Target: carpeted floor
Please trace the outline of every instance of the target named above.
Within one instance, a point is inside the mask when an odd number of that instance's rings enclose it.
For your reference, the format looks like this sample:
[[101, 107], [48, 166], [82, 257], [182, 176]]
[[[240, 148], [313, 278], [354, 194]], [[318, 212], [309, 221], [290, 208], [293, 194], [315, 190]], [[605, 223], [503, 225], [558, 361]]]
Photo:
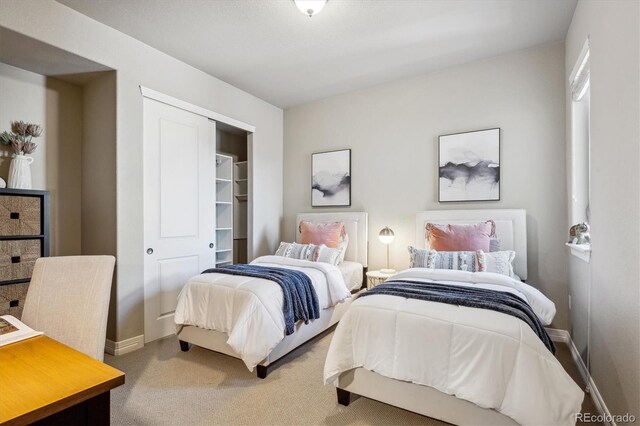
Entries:
[[[325, 356], [332, 336], [329, 332], [291, 353], [262, 381], [249, 371], [240, 360], [196, 347], [185, 353], [180, 351], [177, 339], [173, 336], [148, 344], [141, 350], [118, 357], [106, 356], [104, 361], [126, 373], [126, 384], [112, 391], [112, 425], [221, 425], [226, 424], [251, 425], [443, 425], [444, 423], [365, 398], [359, 398], [346, 407], [337, 405], [335, 387], [322, 385], [322, 374]], [[575, 380], [580, 380], [567, 346], [557, 343], [559, 359]], [[588, 396], [582, 411], [596, 413]]]

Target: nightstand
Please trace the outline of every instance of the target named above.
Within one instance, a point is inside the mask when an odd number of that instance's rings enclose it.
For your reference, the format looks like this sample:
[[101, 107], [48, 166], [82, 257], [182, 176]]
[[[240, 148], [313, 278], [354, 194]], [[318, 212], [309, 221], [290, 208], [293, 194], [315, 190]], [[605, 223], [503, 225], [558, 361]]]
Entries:
[[366, 273], [367, 279], [367, 289], [370, 289], [384, 282], [389, 278], [396, 274], [394, 273], [385, 273], [375, 270], [377, 271], [370, 271]]

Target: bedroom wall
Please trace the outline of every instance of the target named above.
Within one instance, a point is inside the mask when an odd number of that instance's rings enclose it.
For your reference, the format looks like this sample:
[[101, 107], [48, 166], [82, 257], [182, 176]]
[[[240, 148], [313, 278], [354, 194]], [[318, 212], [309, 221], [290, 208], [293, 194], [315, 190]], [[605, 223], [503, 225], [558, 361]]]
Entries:
[[[34, 141], [39, 145], [32, 156], [35, 160], [31, 166], [33, 189], [49, 190], [51, 203], [50, 210], [51, 254], [55, 256], [81, 254], [81, 186], [80, 182], [82, 141], [82, 87], [58, 79], [50, 78], [0, 62], [0, 132], [10, 129], [10, 121], [21, 120], [41, 124], [44, 128], [43, 135]], [[0, 177], [7, 181], [12, 153], [6, 146], [0, 146]]]
[[[95, 73], [83, 86], [84, 110], [82, 173], [82, 255], [117, 255], [116, 178], [116, 102], [116, 71]], [[117, 315], [118, 299], [117, 286], [112, 286], [107, 329], [108, 335], [115, 335], [117, 328]]]
[[143, 288], [143, 233], [142, 136], [143, 108], [139, 86], [142, 85], [205, 108], [251, 124], [256, 127], [253, 150], [254, 208], [261, 213], [254, 216], [253, 246], [256, 255], [264, 254], [276, 249], [280, 236], [283, 182], [282, 177], [282, 110], [142, 43], [116, 30], [104, 25], [52, 0], [2, 0], [0, 26], [111, 68], [117, 71], [116, 153], [117, 171], [116, 181], [117, 241], [117, 329], [108, 333], [108, 339], [120, 341], [143, 334], [144, 293]]
[[[572, 270], [570, 275], [573, 291], [585, 300], [588, 287], [584, 277], [591, 276], [590, 370], [597, 387], [611, 413], [621, 415], [628, 412], [640, 418], [640, 264], [640, 239], [638, 221], [640, 214], [640, 175], [637, 167], [640, 157], [640, 3], [633, 1], [579, 1], [566, 40], [565, 82], [567, 81], [586, 39], [590, 38], [591, 100], [590, 140], [591, 146], [591, 180], [590, 193], [592, 252], [590, 264], [582, 262], [578, 270]], [[572, 312], [571, 320], [579, 324], [585, 324], [587, 320], [585, 313]], [[566, 103], [570, 102], [567, 91]]]
[[[377, 239], [378, 231], [387, 225], [395, 231], [396, 238], [391, 247], [392, 268], [401, 269], [408, 267], [407, 245], [415, 243], [415, 212], [432, 209], [525, 208], [528, 215], [528, 250], [529, 282], [539, 288], [555, 302], [558, 310], [553, 326], [567, 329], [567, 255], [564, 245], [566, 232], [564, 71], [564, 44], [555, 44], [518, 52], [333, 97], [289, 109], [284, 114], [285, 214], [283, 239], [294, 239], [295, 216], [296, 212], [327, 211], [310, 207], [310, 159], [313, 152], [352, 148], [352, 207], [334, 210], [351, 211], [367, 211], [369, 215], [369, 270], [379, 269], [385, 265], [385, 246]], [[488, 128], [502, 128], [501, 201], [439, 204], [437, 171], [438, 135]]]

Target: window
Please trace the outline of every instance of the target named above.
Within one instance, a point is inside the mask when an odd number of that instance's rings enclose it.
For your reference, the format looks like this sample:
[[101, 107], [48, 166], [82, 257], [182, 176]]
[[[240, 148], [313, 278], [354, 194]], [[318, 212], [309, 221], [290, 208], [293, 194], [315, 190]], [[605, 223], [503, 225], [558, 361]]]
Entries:
[[570, 76], [571, 100], [571, 194], [570, 212], [573, 225], [584, 222], [589, 223], [590, 163], [590, 79], [589, 56], [589, 41], [587, 40]]

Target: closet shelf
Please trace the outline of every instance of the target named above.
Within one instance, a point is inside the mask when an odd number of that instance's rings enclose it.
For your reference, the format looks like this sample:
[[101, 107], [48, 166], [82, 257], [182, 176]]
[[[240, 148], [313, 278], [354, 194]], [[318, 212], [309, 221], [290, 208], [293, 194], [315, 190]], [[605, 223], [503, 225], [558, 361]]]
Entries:
[[215, 231], [230, 231], [233, 229], [230, 227], [220, 227], [215, 229], [217, 230]]
[[216, 181], [219, 182], [224, 182], [226, 183], [231, 182], [231, 179], [220, 178], [216, 178]]
[[231, 205], [232, 203], [233, 202], [225, 201], [216, 201], [216, 204]]
[[245, 194], [240, 194], [236, 195], [237, 200], [240, 201], [247, 201], [247, 197], [249, 197]]
[[215, 251], [217, 252], [215, 253], [223, 253], [230, 252], [233, 250], [231, 249], [220, 249]]
[[239, 183], [243, 182], [247, 182], [249, 180], [246, 178], [242, 178], [244, 179], [236, 179], [235, 182]]

